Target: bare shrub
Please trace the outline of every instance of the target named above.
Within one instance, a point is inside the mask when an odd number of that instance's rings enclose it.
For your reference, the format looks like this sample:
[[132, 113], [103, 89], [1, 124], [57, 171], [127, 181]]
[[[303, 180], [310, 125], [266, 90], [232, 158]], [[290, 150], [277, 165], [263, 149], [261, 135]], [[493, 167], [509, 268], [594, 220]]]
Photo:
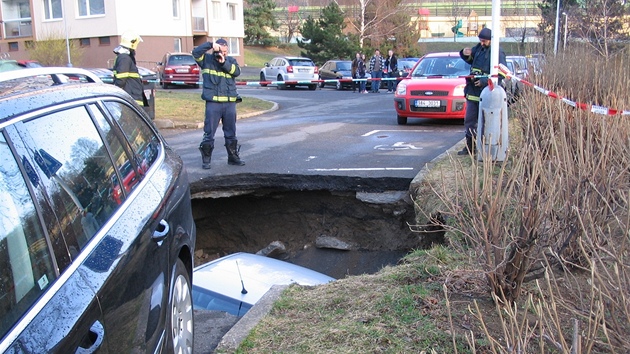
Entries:
[[[68, 62], [68, 48], [64, 34], [60, 31], [53, 31], [46, 34], [39, 40], [32, 43], [32, 44], [28, 49], [30, 59], [36, 60], [45, 66], [66, 66]], [[71, 40], [68, 43], [70, 51], [71, 61], [75, 66], [80, 64], [82, 56], [82, 50], [75, 41]]]
[[[630, 348], [630, 277], [629, 247], [630, 239], [630, 116], [596, 114], [534, 92], [516, 107], [510, 129], [512, 141], [507, 161], [501, 165], [453, 158], [452, 165], [458, 171], [453, 175], [456, 191], [434, 188], [441, 199], [452, 244], [472, 254], [485, 273], [504, 322], [504, 343], [495, 338], [497, 334], [487, 333], [499, 352], [531, 352], [536, 346], [541, 353], [553, 349], [559, 352], [627, 352]], [[606, 60], [582, 54], [580, 60], [550, 61], [541, 82], [562, 96], [587, 104], [630, 110], [630, 63], [625, 55]], [[524, 283], [536, 279], [546, 279], [537, 285], [541, 298], [528, 297], [523, 310], [517, 311], [516, 303]]]

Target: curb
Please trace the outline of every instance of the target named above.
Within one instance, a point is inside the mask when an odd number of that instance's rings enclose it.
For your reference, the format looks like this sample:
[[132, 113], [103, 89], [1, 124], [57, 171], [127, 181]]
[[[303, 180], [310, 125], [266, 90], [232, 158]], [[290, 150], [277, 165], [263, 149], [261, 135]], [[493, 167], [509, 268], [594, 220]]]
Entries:
[[223, 337], [215, 350], [216, 353], [231, 353], [235, 352], [244, 339], [248, 336], [250, 332], [258, 323], [258, 322], [270, 312], [275, 302], [280, 296], [284, 290], [289, 286], [287, 285], [274, 285]]
[[[158, 129], [202, 129], [205, 123], [201, 122], [195, 123], [176, 121], [169, 119], [154, 119], [153, 121], [155, 125]], [[275, 102], [263, 100], [264, 101], [273, 103], [273, 107], [267, 110], [252, 112], [244, 114], [237, 116], [237, 120], [240, 119], [248, 118], [259, 115], [272, 112], [278, 110], [279, 107], [277, 103]]]

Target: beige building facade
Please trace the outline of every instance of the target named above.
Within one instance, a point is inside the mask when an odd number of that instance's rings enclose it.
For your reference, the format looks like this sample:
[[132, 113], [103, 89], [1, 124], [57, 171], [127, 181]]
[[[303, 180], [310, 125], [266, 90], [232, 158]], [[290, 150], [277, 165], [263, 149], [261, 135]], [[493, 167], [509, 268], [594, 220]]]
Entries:
[[28, 46], [38, 40], [67, 38], [80, 48], [81, 57], [74, 61], [70, 57], [70, 65], [80, 67], [111, 67], [115, 57], [113, 50], [119, 43], [121, 35], [127, 31], [133, 31], [140, 35], [143, 41], [138, 47], [136, 57], [139, 65], [153, 70], [157, 62], [162, 60], [163, 55], [168, 52], [191, 52], [194, 47], [208, 40], [224, 38], [229, 42], [230, 52], [240, 64], [244, 64], [243, 51], [244, 24], [243, 19], [243, 0], [1, 0], [0, 5], [0, 56], [17, 60], [29, 60]]

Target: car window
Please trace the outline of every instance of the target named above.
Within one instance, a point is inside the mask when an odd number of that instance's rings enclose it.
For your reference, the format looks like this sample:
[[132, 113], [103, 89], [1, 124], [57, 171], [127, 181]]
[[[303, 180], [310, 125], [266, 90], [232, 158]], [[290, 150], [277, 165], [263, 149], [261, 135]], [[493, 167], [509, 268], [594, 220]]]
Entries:
[[455, 76], [468, 75], [470, 71], [470, 65], [465, 62], [459, 57], [430, 57], [422, 60], [412, 73], [412, 77], [441, 76]]
[[55, 269], [52, 256], [44, 235], [43, 229], [35, 209], [35, 205], [30, 195], [25, 181], [3, 135], [0, 134], [0, 275], [0, 337], [1, 339], [56, 278]]
[[337, 70], [343, 70], [347, 71], [351, 70], [351, 62], [340, 62], [338, 63], [337, 64]]
[[192, 65], [196, 64], [196, 63], [192, 55], [170, 55], [168, 64], [171, 65]]
[[135, 162], [141, 173], [145, 173], [150, 168], [157, 158], [161, 146], [158, 138], [156, 134], [138, 114], [132, 108], [127, 105], [117, 101], [109, 101], [105, 103], [115, 122], [118, 124], [125, 135], [126, 140], [130, 142], [132, 151], [135, 157]]
[[[58, 227], [67, 246], [67, 252], [71, 259], [82, 250], [89, 241], [107, 221], [117, 208], [111, 181], [116, 172], [106, 144], [104, 143], [85, 106], [78, 106], [55, 112], [24, 123], [24, 127], [19, 127], [18, 131], [35, 164], [37, 172], [59, 224], [47, 224], [50, 233], [55, 235]], [[61, 269], [66, 268], [65, 260], [57, 259]], [[119, 160], [126, 159], [123, 155], [116, 156]], [[114, 144], [112, 151], [120, 150]]]
[[313, 62], [309, 60], [297, 59], [293, 59], [289, 60], [289, 65], [294, 66], [311, 66], [309, 67], [315, 66]]

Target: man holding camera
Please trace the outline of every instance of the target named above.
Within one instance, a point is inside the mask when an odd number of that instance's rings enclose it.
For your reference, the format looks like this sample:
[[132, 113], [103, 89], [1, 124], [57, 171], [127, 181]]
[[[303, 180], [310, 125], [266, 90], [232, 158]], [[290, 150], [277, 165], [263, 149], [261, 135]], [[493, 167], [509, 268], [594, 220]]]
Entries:
[[[466, 110], [464, 122], [466, 145], [457, 155], [475, 155], [475, 145], [476, 139], [480, 97], [482, 91], [488, 84], [489, 77], [467, 77], [464, 92], [466, 99]], [[491, 43], [492, 33], [489, 28], [483, 28], [479, 33], [478, 37], [480, 42], [472, 48], [464, 48], [459, 53], [461, 58], [466, 62], [471, 65], [470, 74], [472, 76], [488, 75], [491, 71]], [[507, 66], [505, 53], [499, 48], [499, 63]], [[503, 74], [499, 71], [499, 84], [501, 83]]]
[[202, 169], [210, 169], [212, 152], [214, 148], [214, 136], [221, 120], [228, 157], [228, 164], [241, 166], [246, 164], [240, 159], [239, 154], [240, 147], [236, 137], [236, 103], [241, 101], [236, 89], [235, 78], [240, 75], [240, 68], [236, 60], [228, 55], [228, 42], [224, 39], [219, 39], [214, 42], [207, 42], [195, 48], [191, 53], [201, 68], [203, 79], [202, 99], [206, 100], [204, 127], [204, 134], [199, 149], [202, 154]]

